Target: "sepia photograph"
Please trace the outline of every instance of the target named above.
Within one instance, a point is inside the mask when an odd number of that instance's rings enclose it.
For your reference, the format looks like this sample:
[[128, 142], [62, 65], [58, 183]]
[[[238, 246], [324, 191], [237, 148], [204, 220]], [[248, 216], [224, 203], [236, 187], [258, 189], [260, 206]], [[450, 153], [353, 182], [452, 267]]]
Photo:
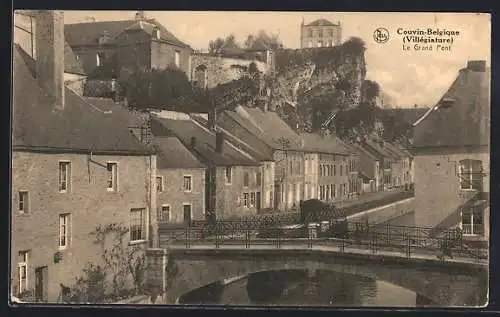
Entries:
[[487, 306], [489, 297], [491, 15], [486, 13], [378, 12], [194, 11], [89, 11], [19, 10], [13, 11], [10, 254], [10, 305], [129, 305], [273, 307], [321, 307], [478, 308]]

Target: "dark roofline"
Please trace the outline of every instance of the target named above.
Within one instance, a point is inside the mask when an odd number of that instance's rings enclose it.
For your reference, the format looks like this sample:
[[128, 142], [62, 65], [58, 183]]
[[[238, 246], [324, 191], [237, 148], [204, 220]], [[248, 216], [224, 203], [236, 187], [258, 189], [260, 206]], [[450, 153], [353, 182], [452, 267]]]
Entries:
[[38, 146], [17, 145], [13, 145], [12, 150], [15, 151], [31, 152], [44, 153], [49, 153], [53, 154], [58, 153], [65, 153], [88, 154], [109, 155], [113, 155], [120, 154], [126, 156], [133, 156], [156, 155], [156, 151], [152, 150], [139, 151], [121, 150], [95, 150], [79, 148], [62, 148], [58, 147]]

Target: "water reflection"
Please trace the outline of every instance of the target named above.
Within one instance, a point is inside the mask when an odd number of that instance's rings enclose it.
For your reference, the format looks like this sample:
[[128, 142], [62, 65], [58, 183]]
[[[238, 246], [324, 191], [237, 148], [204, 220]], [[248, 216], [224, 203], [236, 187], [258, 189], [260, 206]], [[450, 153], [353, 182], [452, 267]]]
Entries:
[[[279, 271], [269, 271], [256, 273], [231, 281], [219, 281], [184, 295], [178, 301], [182, 304], [210, 304], [233, 305], [253, 305], [280, 306], [284, 305], [313, 306], [388, 306], [415, 307], [417, 303], [417, 295], [413, 292], [389, 283], [355, 275], [324, 270], [309, 271], [305, 270], [283, 270]], [[420, 297], [418, 301], [423, 301]]]

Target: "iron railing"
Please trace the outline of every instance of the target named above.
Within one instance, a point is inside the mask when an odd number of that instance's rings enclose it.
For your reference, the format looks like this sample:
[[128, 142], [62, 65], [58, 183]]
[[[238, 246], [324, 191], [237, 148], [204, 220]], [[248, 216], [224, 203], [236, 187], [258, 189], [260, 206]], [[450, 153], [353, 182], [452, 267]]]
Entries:
[[372, 253], [387, 251], [400, 253], [405, 257], [410, 257], [414, 254], [431, 256], [436, 256], [441, 259], [458, 257], [463, 258], [470, 258], [480, 261], [488, 258], [488, 251], [484, 249], [473, 249], [467, 246], [463, 242], [461, 229], [448, 230], [439, 236], [428, 235], [432, 228], [393, 226], [375, 226], [360, 222], [333, 221], [316, 224], [275, 227], [251, 227], [243, 223], [234, 227], [228, 227], [225, 223], [219, 222], [215, 226], [193, 227], [186, 227], [182, 230], [170, 231], [171, 235], [165, 235], [159, 245], [164, 248], [175, 247], [189, 248], [193, 246], [199, 246], [219, 248], [223, 246], [240, 246], [248, 249], [253, 246], [279, 248], [284, 246], [312, 248], [316, 246], [336, 247], [339, 251], [344, 252], [349, 248], [364, 252], [368, 250]]

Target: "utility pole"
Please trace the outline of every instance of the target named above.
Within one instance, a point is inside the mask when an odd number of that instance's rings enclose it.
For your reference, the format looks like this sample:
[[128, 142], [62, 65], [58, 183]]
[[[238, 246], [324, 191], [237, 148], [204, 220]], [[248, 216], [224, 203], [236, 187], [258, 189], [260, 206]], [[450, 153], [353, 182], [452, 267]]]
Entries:
[[290, 141], [286, 138], [281, 136], [278, 140], [281, 146], [281, 150], [284, 155], [284, 158], [280, 161], [284, 161], [283, 169], [282, 182], [281, 181], [282, 199], [284, 195], [285, 212], [289, 211], [288, 210], [288, 194], [287, 189], [288, 191], [287, 184], [287, 173], [288, 165], [287, 154], [287, 150], [290, 146]]

